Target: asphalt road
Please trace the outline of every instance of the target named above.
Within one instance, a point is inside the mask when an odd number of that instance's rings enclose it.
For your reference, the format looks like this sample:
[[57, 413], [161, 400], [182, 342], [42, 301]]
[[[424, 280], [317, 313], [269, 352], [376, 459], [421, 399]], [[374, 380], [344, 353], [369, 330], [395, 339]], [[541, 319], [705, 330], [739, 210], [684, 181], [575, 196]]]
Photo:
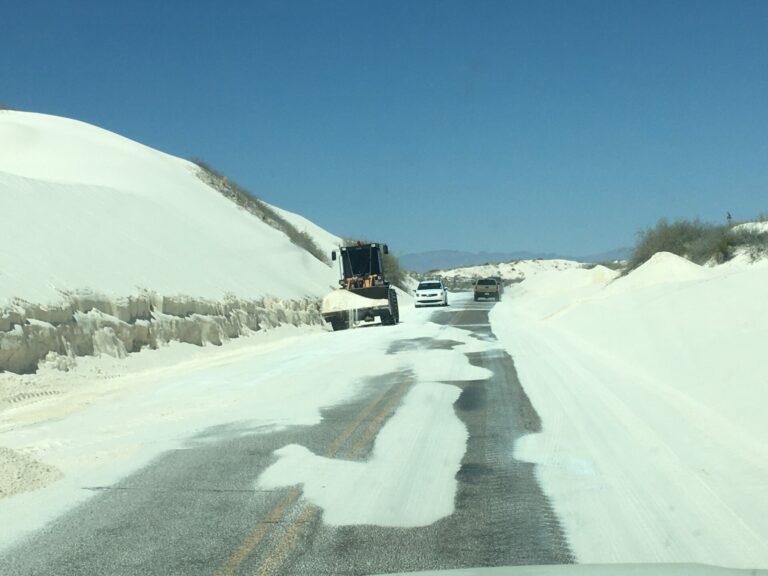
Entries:
[[[305, 446], [318, 455], [355, 460], [366, 460], [377, 434], [414, 382], [410, 372], [385, 374], [367, 382], [368, 394], [324, 412], [322, 423], [311, 427], [295, 427], [269, 434], [254, 434], [235, 426], [209, 429], [182, 449], [168, 452], [147, 467], [112, 486], [82, 487], [95, 492], [94, 497], [0, 557], [0, 574], [27, 575], [189, 575], [366, 574], [399, 571], [480, 566], [565, 563], [574, 561], [554, 512], [535, 479], [533, 466], [513, 459], [515, 440], [540, 428], [540, 420], [519, 383], [512, 358], [499, 350], [469, 355], [471, 362], [494, 372], [489, 380], [450, 383], [463, 389], [454, 407], [469, 432], [468, 448], [457, 476], [459, 486], [453, 515], [423, 528], [387, 528], [375, 526], [331, 527], [322, 523], [322, 511], [301, 499], [301, 487], [254, 492], [254, 481], [274, 460], [273, 451], [291, 442]], [[468, 303], [462, 312], [433, 312], [434, 321], [464, 328], [480, 339], [495, 340], [487, 321], [492, 303]], [[452, 347], [455, 343], [442, 340], [395, 341], [389, 353], [406, 348]]]

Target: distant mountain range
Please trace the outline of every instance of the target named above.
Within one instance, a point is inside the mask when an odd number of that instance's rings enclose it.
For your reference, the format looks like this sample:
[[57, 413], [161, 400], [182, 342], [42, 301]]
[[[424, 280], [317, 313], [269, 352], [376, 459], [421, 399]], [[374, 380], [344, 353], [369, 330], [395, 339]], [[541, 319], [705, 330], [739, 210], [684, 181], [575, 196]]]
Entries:
[[591, 263], [618, 260], [628, 259], [631, 253], [631, 248], [621, 248], [601, 253], [583, 256], [572, 256], [553, 253], [542, 253], [525, 251], [509, 252], [470, 252], [451, 250], [440, 250], [409, 254], [399, 256], [399, 260], [402, 267], [407, 270], [419, 273], [441, 269], [449, 269], [489, 263], [507, 262], [513, 260], [546, 259], [565, 259]]

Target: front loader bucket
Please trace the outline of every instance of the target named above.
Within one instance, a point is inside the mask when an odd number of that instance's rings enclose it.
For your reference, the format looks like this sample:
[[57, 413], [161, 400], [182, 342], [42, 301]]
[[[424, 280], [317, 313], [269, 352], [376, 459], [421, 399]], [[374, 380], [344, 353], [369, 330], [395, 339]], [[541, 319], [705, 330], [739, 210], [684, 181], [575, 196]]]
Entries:
[[321, 312], [325, 320], [331, 324], [335, 330], [344, 329], [351, 326], [360, 321], [372, 321], [377, 317], [381, 319], [382, 324], [388, 324], [397, 323], [399, 316], [397, 305], [397, 299], [393, 289], [387, 286], [375, 286], [366, 288], [344, 289], [339, 289], [326, 296], [321, 304]]
[[352, 288], [348, 291], [360, 296], [374, 300], [388, 299], [390, 287], [386, 286], [372, 286], [374, 287], [360, 288]]

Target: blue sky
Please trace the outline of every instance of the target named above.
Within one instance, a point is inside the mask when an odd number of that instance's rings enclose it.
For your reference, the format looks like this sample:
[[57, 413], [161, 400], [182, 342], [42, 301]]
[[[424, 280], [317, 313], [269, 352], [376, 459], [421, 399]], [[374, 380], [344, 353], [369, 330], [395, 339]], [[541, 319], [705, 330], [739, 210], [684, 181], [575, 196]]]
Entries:
[[724, 221], [726, 210], [743, 219], [768, 210], [768, 2], [592, 1], [412, 1], [138, 2], [0, 1], [0, 103], [19, 109], [61, 115], [87, 121], [180, 157], [201, 157], [265, 200], [300, 213], [338, 234], [384, 240], [401, 253], [438, 249], [549, 252], [587, 254], [632, 244], [636, 231], [663, 217]]

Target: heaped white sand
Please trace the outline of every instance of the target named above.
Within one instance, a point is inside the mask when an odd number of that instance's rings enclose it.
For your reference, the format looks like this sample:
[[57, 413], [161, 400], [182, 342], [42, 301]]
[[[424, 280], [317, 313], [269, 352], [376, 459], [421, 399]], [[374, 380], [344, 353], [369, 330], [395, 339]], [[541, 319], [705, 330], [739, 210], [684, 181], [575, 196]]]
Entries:
[[331, 292], [324, 297], [321, 306], [321, 312], [331, 312], [369, 308], [373, 307], [388, 306], [388, 299], [370, 299], [342, 289], [338, 289]]
[[[263, 332], [219, 348], [203, 348], [181, 344], [120, 359], [104, 357], [83, 359], [72, 372], [44, 371], [23, 378], [27, 383], [60, 393], [25, 404], [6, 406], [0, 412], [0, 445], [60, 471], [64, 477], [44, 487], [0, 500], [0, 518], [13, 518], [13, 522], [0, 522], [0, 547], [5, 547], [93, 494], [82, 487], [111, 485], [169, 449], [193, 446], [200, 442], [216, 441], [215, 437], [198, 438], [198, 433], [226, 423], [226, 434], [258, 434], [289, 425], [311, 426], [321, 421], [321, 409], [354, 399], [366, 389], [366, 378], [389, 373], [412, 373], [419, 384], [445, 378], [484, 378], [488, 372], [469, 365], [464, 352], [484, 349], [488, 344], [469, 338], [465, 331], [428, 322], [428, 318], [410, 309], [403, 312], [408, 321], [392, 327], [376, 327], [332, 333], [315, 328], [284, 328]], [[457, 433], [462, 424], [448, 407], [458, 388], [447, 384], [434, 384], [424, 388], [437, 404], [428, 408], [422, 396], [409, 396], [401, 408], [407, 410], [398, 420], [401, 424], [387, 432], [396, 437], [409, 433], [413, 443], [399, 455], [414, 451], [411, 457], [416, 459], [424, 441], [432, 447], [432, 457], [446, 461], [428, 481], [441, 488], [443, 497], [422, 503], [418, 518], [435, 518], [446, 514], [446, 502], [453, 502], [454, 477], [466, 444], [466, 435]], [[366, 486], [385, 496], [392, 505], [403, 510], [410, 497], [408, 489], [393, 475], [383, 475], [376, 479], [370, 476]], [[392, 354], [385, 353], [395, 340], [435, 337], [466, 343], [452, 350], [410, 350]], [[416, 413], [425, 418], [436, 418], [448, 434], [435, 443], [434, 430], [417, 422]], [[348, 489], [351, 500], [360, 500], [342, 477], [335, 479]], [[328, 514], [349, 514], [331, 502]], [[383, 444], [382, 458], [391, 458], [391, 451]], [[384, 516], [376, 516], [381, 523], [392, 522]], [[46, 388], [40, 383], [52, 379]]]
[[628, 276], [613, 280], [614, 272], [599, 268], [538, 275], [512, 288], [490, 314], [494, 332], [513, 355], [521, 382], [543, 421], [543, 432], [524, 438], [516, 448], [516, 458], [537, 463], [537, 473], [560, 518], [579, 562], [696, 562], [737, 567], [768, 567], [768, 358], [768, 263], [736, 262], [714, 268], [700, 267], [671, 254], [661, 253]]
[[62, 475], [60, 471], [54, 467], [37, 461], [22, 452], [0, 446], [0, 499], [12, 496], [18, 493], [39, 488], [59, 479]]
[[465, 278], [500, 277], [505, 280], [517, 280], [552, 271], [561, 271], [580, 268], [584, 265], [576, 261], [557, 259], [537, 259], [533, 260], [523, 260], [501, 263], [477, 265], [437, 271], [434, 275], [445, 279], [458, 278]]
[[735, 230], [744, 230], [752, 232], [760, 233], [764, 233], [768, 232], [768, 221], [760, 221], [758, 222], [747, 222], [737, 225], [732, 228]]
[[338, 281], [336, 268], [324, 264], [290, 242], [286, 236], [240, 208], [199, 180], [191, 163], [82, 122], [40, 114], [5, 111], [0, 115], [0, 226], [4, 231], [0, 249], [0, 306], [17, 297], [40, 305], [60, 300], [63, 292], [89, 290], [108, 296], [129, 296], [144, 288], [166, 296], [181, 295], [219, 301], [228, 293], [242, 298], [323, 296]]

